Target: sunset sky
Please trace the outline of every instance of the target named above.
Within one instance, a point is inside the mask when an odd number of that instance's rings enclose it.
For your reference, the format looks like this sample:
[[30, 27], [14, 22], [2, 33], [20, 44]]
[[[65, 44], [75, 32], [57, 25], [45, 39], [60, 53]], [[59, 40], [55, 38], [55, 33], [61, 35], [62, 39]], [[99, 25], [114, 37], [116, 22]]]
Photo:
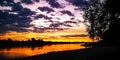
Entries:
[[73, 42], [74, 41], [84, 42], [89, 41], [88, 35], [86, 31], [86, 28], [83, 17], [84, 11], [83, 13], [82, 7], [83, 9], [85, 5], [91, 3], [91, 1], [89, 0], [1, 0], [0, 3], [0, 39], [4, 39], [11, 38], [15, 40], [27, 40], [32, 38], [36, 38], [37, 39], [42, 38], [43, 40], [50, 41], [62, 41], [64, 42], [69, 41]]

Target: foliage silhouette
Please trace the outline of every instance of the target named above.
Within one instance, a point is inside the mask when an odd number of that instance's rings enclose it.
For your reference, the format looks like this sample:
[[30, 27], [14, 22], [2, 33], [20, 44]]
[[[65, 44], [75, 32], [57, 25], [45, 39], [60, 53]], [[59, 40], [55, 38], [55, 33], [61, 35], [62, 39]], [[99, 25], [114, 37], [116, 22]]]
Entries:
[[85, 23], [86, 21], [90, 23], [90, 25], [89, 25], [87, 30], [90, 36], [90, 39], [91, 37], [94, 41], [95, 38], [98, 38], [98, 40], [102, 40], [106, 42], [112, 43], [113, 42], [118, 42], [119, 35], [115, 35], [118, 34], [120, 34], [120, 28], [119, 30], [120, 20], [120, 9], [119, 5], [120, 7], [120, 3], [119, 1], [109, 0], [93, 0], [93, 4], [92, 2], [88, 7], [88, 5], [84, 8], [85, 14], [84, 13]]

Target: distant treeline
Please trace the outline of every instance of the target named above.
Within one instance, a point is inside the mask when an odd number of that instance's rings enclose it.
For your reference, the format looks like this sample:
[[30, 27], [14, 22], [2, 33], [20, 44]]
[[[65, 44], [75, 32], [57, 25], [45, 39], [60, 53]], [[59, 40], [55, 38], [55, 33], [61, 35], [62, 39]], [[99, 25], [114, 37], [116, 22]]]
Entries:
[[42, 40], [44, 39], [40, 39], [36, 40], [35, 38], [31, 38], [31, 40], [22, 41], [14, 40], [13, 40], [9, 38], [6, 40], [0, 40], [0, 48], [9, 47], [26, 47], [24, 46], [28, 47], [41, 46], [48, 44], [52, 44], [51, 43], [50, 41], [45, 42], [45, 41]]
[[32, 38], [28, 40], [21, 40], [23, 41], [17, 40], [13, 40], [9, 38], [6, 40], [0, 40], [0, 49], [6, 48], [19, 47], [38, 47], [36, 46], [41, 47], [45, 45], [58, 44], [64, 44], [68, 43], [66, 44], [73, 43], [84, 43], [82, 42], [57, 42], [45, 41], [42, 39], [37, 39], [37, 40], [34, 38]]

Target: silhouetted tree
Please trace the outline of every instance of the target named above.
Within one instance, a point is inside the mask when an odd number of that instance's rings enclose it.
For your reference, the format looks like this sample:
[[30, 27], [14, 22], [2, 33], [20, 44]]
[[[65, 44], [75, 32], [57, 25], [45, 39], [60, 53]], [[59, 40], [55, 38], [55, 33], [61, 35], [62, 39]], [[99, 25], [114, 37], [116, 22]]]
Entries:
[[35, 42], [37, 40], [35, 38], [31, 38], [32, 42]]
[[120, 18], [120, 2], [117, 0], [93, 0], [93, 4], [92, 2], [89, 6], [86, 6], [84, 10], [85, 12], [84, 16], [85, 20], [86, 21], [90, 23], [90, 25], [89, 25], [87, 30], [90, 35], [90, 38], [94, 39], [95, 38], [101, 38], [103, 40], [107, 40], [111, 41], [109, 40], [114, 40], [118, 38], [119, 36], [118, 37], [115, 33], [119, 34], [120, 33], [119, 30], [120, 20], [119, 22]]
[[43, 42], [43, 39], [40, 39], [41, 42]]
[[9, 42], [11, 42], [14, 41], [10, 38], [9, 37], [7, 41]]

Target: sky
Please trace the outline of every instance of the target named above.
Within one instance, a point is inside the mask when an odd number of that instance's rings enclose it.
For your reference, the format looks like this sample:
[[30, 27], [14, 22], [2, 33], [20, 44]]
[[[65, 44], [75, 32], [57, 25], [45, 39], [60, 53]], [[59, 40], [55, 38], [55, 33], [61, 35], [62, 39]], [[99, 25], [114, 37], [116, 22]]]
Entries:
[[37, 39], [41, 39], [41, 38], [46, 41], [57, 41], [55, 42], [64, 41], [62, 42], [69, 41], [71, 42], [78, 41], [82, 42], [89, 41], [88, 35], [86, 31], [86, 26], [84, 22], [83, 15], [84, 14], [83, 9], [86, 4], [90, 4], [92, 2], [89, 0], [1, 0], [0, 5], [0, 39], [5, 39], [10, 38], [16, 40], [27, 40], [33, 38]]

